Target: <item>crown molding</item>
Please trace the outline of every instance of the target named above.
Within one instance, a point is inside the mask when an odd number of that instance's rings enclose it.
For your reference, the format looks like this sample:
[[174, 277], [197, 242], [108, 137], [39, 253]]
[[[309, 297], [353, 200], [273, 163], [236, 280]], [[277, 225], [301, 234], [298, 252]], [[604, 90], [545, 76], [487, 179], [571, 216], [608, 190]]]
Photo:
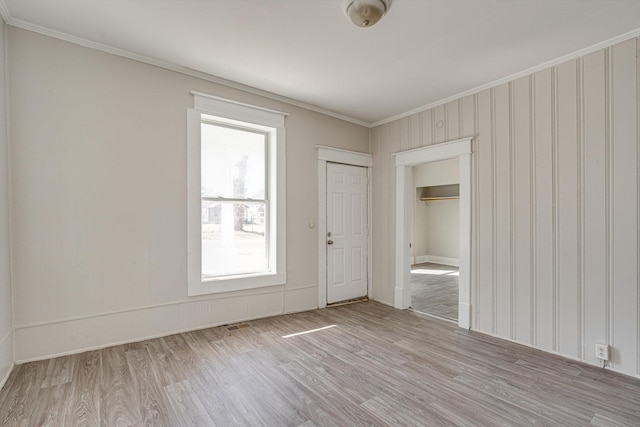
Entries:
[[371, 128], [392, 122], [445, 104], [462, 98], [509, 82], [561, 64], [570, 60], [572, 60], [630, 39], [640, 37], [640, 28], [606, 40], [593, 45], [524, 70], [479, 86], [446, 98], [438, 100], [428, 104], [406, 112], [384, 119], [369, 124], [370, 129]]
[[19, 28], [93, 49], [158, 67], [218, 84], [227, 87], [239, 90], [312, 111], [369, 128], [370, 123], [345, 115], [338, 113], [310, 104], [250, 86], [239, 83], [169, 62], [149, 57], [115, 47], [72, 35], [25, 21], [13, 18], [4, 0], [0, 0], [0, 14], [7, 25]]
[[527, 69], [422, 106], [375, 122], [368, 122], [287, 97], [229, 80], [196, 70], [110, 46], [24, 21], [13, 18], [4, 0], [0, 0], [0, 15], [4, 20], [6, 24], [79, 45], [158, 67], [218, 84], [224, 86], [292, 105], [365, 127], [372, 128], [385, 124], [428, 110], [462, 98], [509, 82], [561, 64], [630, 39], [640, 37], [640, 28], [606, 40]]

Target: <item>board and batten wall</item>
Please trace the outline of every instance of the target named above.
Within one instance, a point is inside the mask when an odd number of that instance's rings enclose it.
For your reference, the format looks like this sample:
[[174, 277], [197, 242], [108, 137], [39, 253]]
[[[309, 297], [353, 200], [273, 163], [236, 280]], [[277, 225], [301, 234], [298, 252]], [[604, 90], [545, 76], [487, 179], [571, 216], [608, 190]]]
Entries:
[[[18, 362], [198, 328], [317, 308], [318, 304], [317, 230], [308, 228], [309, 219], [317, 219], [317, 144], [368, 153], [370, 129], [301, 108], [215, 83], [21, 29], [9, 27], [10, 148], [13, 223], [12, 243], [14, 267], [15, 353]], [[186, 111], [193, 106], [192, 90], [289, 113], [286, 119], [287, 253], [287, 284], [280, 286], [197, 297], [187, 297]]]
[[595, 343], [611, 345], [610, 369], [636, 376], [640, 374], [639, 195], [639, 93], [638, 39], [633, 39], [457, 100], [374, 128], [372, 132], [372, 152], [374, 156], [373, 199], [374, 298], [393, 304], [395, 235], [395, 167], [392, 153], [465, 137], [473, 137], [472, 174], [472, 262], [471, 275], [472, 329], [595, 364]]
[[12, 296], [10, 251], [9, 214], [9, 173], [6, 116], [6, 104], [7, 100], [5, 86], [5, 33], [6, 27], [4, 22], [0, 17], [0, 153], [0, 387], [3, 385], [13, 365], [14, 360], [13, 343], [13, 329]]

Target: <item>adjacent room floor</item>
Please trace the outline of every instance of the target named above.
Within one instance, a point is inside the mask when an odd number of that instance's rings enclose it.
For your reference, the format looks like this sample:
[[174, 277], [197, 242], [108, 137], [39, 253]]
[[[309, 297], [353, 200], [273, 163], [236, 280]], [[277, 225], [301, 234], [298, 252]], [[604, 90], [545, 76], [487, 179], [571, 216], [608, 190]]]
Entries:
[[407, 310], [403, 311], [373, 301], [253, 321], [232, 328], [218, 327], [16, 366], [0, 395], [0, 426], [72, 425], [261, 426], [388, 426], [463, 425], [484, 426], [507, 425], [640, 425], [640, 380], [607, 371], [460, 328], [453, 324]]
[[415, 264], [411, 268], [410, 282], [411, 284], [411, 308], [422, 313], [428, 314], [457, 322], [458, 318], [458, 267], [444, 265], [432, 263]]

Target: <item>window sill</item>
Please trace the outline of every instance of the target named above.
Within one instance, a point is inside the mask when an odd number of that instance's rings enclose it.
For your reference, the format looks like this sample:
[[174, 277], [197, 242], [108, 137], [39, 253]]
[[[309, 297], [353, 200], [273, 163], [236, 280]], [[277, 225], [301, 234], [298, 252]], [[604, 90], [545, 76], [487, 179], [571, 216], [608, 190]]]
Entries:
[[257, 274], [243, 275], [220, 278], [213, 278], [199, 281], [189, 282], [188, 287], [188, 296], [196, 296], [236, 291], [253, 289], [286, 284], [286, 273], [259, 273]]

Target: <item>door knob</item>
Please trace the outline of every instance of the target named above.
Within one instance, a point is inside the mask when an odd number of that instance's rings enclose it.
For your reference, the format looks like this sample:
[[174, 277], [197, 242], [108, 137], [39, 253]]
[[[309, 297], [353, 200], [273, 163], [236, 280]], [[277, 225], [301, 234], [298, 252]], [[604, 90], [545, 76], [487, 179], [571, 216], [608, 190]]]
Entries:
[[332, 240], [328, 240], [327, 243], [328, 245], [332, 245], [334, 242]]

